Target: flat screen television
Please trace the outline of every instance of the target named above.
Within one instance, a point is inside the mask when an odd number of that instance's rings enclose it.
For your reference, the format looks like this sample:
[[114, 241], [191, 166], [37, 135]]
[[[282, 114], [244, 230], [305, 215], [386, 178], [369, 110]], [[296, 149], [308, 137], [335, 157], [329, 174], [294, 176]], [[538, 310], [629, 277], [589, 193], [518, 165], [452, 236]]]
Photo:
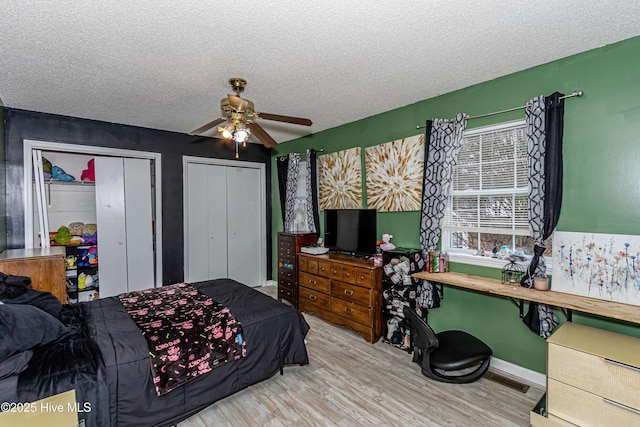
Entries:
[[326, 209], [324, 212], [324, 238], [325, 246], [333, 250], [362, 256], [375, 255], [376, 251], [377, 235], [377, 211], [374, 209]]

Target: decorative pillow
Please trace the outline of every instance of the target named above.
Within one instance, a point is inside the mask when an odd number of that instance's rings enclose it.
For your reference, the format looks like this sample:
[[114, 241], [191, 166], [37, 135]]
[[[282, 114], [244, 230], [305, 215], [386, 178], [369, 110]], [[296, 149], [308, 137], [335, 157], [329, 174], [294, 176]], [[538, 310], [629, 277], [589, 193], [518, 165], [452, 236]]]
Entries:
[[73, 332], [66, 327], [57, 319], [36, 307], [30, 305], [14, 304], [0, 304], [0, 362], [4, 361], [14, 354], [56, 341], [69, 335]]

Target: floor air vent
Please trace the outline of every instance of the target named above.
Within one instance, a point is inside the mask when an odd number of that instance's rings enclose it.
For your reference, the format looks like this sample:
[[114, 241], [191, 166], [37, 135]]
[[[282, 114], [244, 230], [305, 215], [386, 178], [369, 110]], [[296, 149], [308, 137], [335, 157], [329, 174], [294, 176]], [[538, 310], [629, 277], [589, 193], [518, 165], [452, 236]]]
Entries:
[[520, 382], [507, 377], [503, 376], [489, 370], [483, 377], [487, 379], [495, 382], [518, 391], [522, 393], [526, 393], [529, 390], [530, 386], [526, 384]]

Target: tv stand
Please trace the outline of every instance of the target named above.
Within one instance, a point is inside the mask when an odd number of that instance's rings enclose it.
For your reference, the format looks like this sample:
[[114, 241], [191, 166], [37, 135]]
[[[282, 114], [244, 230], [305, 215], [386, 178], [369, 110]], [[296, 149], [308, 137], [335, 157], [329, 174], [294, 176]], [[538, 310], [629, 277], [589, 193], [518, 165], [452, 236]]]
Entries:
[[368, 260], [355, 256], [331, 252], [323, 255], [298, 254], [298, 263], [299, 307], [300, 311], [307, 312], [335, 324], [348, 327], [360, 334], [370, 343], [378, 341], [382, 334], [382, 298], [381, 291], [382, 268], [374, 265], [373, 260]]

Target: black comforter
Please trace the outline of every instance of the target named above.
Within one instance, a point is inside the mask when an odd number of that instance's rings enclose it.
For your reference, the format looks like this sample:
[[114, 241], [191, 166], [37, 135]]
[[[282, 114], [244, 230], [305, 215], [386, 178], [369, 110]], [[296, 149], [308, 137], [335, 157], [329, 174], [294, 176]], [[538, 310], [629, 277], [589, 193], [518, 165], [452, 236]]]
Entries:
[[113, 297], [64, 307], [62, 315], [63, 322], [73, 327], [77, 333], [67, 340], [36, 349], [28, 369], [19, 376], [18, 401], [31, 401], [75, 388], [80, 408], [90, 409], [79, 414], [88, 426], [161, 426], [176, 423], [220, 399], [248, 386], [269, 378], [287, 364], [307, 364], [308, 360], [304, 339], [309, 327], [298, 311], [244, 285], [230, 279], [218, 279], [194, 284], [201, 292], [228, 307], [241, 322], [246, 343], [247, 357], [222, 365], [163, 396], [156, 396], [146, 341], [117, 298]]

